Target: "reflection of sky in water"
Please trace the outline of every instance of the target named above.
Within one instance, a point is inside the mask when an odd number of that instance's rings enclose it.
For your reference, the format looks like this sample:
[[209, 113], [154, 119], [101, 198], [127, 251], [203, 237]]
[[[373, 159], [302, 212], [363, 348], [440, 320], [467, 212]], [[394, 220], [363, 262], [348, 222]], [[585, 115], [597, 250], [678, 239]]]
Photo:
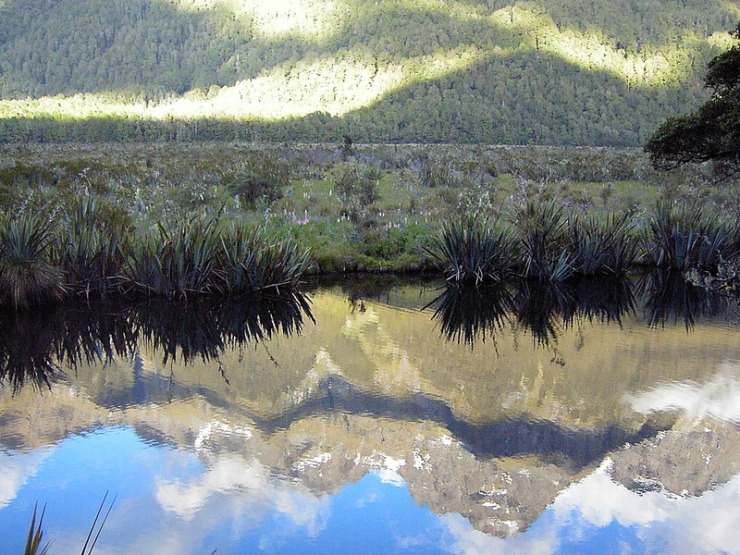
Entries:
[[672, 552], [733, 552], [740, 543], [740, 475], [699, 497], [680, 497], [658, 492], [636, 493], [610, 479], [608, 458], [599, 469], [562, 491], [552, 504], [526, 532], [504, 539], [488, 536], [474, 529], [466, 519], [456, 514], [437, 515], [416, 505], [392, 464], [330, 494], [315, 493], [296, 481], [278, 478], [257, 460], [230, 454], [212, 456], [207, 468], [194, 452], [144, 443], [130, 428], [111, 428], [66, 439], [55, 447], [25, 454], [3, 453], [0, 486], [5, 506], [0, 511], [0, 535], [5, 553], [22, 552], [25, 530], [35, 501], [48, 504], [44, 537], [53, 539], [52, 553], [78, 552], [105, 490], [119, 496], [94, 553], [208, 553], [217, 548], [219, 553], [388, 553], [392, 552], [537, 553]]
[[[0, 411], [0, 529], [0, 553], [21, 553], [34, 503], [48, 503], [44, 530], [54, 553], [78, 553], [105, 491], [118, 498], [94, 553], [289, 553], [671, 553], [736, 552], [740, 537], [740, 465], [736, 464], [740, 415], [740, 371], [736, 330], [706, 326], [699, 334], [625, 326], [608, 330], [595, 326], [563, 332], [555, 350], [502, 333], [496, 345], [443, 343], [428, 314], [392, 310], [369, 302], [364, 312], [348, 312], [345, 298], [326, 296], [313, 306], [324, 327], [312, 327], [300, 338], [281, 338], [269, 344], [269, 350], [226, 351], [217, 363], [188, 366], [170, 363], [173, 379], [152, 365], [82, 368], [72, 381], [42, 395], [8, 395]], [[628, 440], [635, 427], [656, 422], [658, 427]], [[479, 530], [511, 531], [507, 538], [488, 536]], [[695, 497], [674, 495], [683, 488], [702, 495]], [[51, 444], [32, 451], [18, 446]], [[232, 382], [221, 380], [221, 363]], [[97, 430], [72, 436], [69, 430]]]
[[639, 394], [626, 396], [625, 400], [637, 413], [648, 414], [655, 412], [670, 410], [680, 411], [685, 417], [698, 420], [702, 418], [709, 417], [740, 424], [740, 363], [728, 361], [721, 365], [714, 377], [705, 383], [694, 383], [690, 382], [661, 384], [650, 390]]

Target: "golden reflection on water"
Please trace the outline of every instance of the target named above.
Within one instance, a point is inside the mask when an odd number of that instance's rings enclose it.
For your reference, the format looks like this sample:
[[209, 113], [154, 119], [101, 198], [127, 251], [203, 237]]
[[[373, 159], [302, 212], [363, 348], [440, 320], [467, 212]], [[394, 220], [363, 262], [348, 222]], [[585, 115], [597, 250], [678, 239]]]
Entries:
[[[108, 426], [128, 425], [149, 441], [194, 451], [211, 470], [199, 483], [158, 483], [157, 500], [187, 520], [204, 507], [213, 491], [237, 490], [264, 497], [278, 479], [286, 489], [310, 493], [315, 501], [372, 471], [386, 480], [405, 482], [416, 502], [440, 513], [460, 513], [482, 532], [503, 536], [526, 529], [564, 489], [595, 472], [608, 472], [611, 479], [633, 489], [652, 481], [676, 495], [699, 495], [739, 473], [740, 337], [734, 325], [699, 321], [690, 332], [682, 324], [649, 329], [635, 314], [609, 325], [578, 319], [568, 326], [559, 323], [557, 341], [544, 346], [516, 321], [475, 345], [445, 340], [431, 309], [421, 310], [436, 294], [433, 288], [415, 287], [393, 289], [380, 297], [351, 302], [339, 288], [320, 290], [310, 296], [316, 324], [307, 322], [299, 335], [283, 336], [226, 350], [215, 360], [163, 361], [163, 353], [143, 342], [132, 358], [117, 358], [107, 365], [82, 364], [44, 395], [27, 388], [12, 396], [7, 389], [0, 395], [4, 447], [22, 452], [59, 441], [72, 433]], [[691, 453], [678, 462], [667, 463], [678, 450]]]

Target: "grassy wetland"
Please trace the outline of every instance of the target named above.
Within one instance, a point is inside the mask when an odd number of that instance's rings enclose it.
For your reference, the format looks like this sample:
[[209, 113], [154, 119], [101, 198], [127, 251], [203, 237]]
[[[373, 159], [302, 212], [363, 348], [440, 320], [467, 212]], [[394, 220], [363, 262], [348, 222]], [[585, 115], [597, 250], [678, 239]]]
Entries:
[[455, 281], [503, 281], [511, 276], [558, 282], [580, 275], [619, 275], [638, 265], [712, 274], [737, 260], [740, 249], [740, 196], [737, 183], [714, 183], [710, 166], [696, 166], [674, 172], [655, 172], [641, 150], [585, 147], [503, 147], [428, 145], [354, 145], [349, 140], [336, 145], [269, 145], [214, 143], [194, 144], [4, 145], [0, 153], [0, 303], [17, 306], [72, 296], [138, 295], [177, 298], [206, 295], [229, 295], [294, 288], [307, 273], [436, 271]]

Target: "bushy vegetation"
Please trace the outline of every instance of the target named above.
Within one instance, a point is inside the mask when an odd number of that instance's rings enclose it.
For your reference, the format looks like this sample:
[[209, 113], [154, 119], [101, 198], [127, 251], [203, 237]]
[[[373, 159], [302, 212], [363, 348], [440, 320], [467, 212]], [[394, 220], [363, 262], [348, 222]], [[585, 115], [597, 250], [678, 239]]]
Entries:
[[5, 0], [0, 5], [0, 141], [141, 141], [224, 140], [323, 141], [351, 135], [355, 142], [451, 142], [508, 144], [641, 145], [667, 116], [698, 107], [707, 97], [698, 84], [707, 61], [730, 43], [726, 32], [738, 22], [733, 2], [694, 2], [652, 1], [649, 8], [630, 0], [593, 1], [586, 10], [580, 0], [549, 2], [502, 1], [441, 3], [416, 0], [301, 1], [298, 9], [289, 3], [122, 0], [67, 0], [63, 2]]
[[[113, 294], [181, 296], [234, 294], [297, 282], [303, 272], [394, 271], [446, 271], [451, 280], [498, 281], [513, 273], [544, 280], [563, 280], [573, 275], [622, 274], [634, 262], [663, 266], [671, 245], [659, 212], [652, 211], [659, 204], [678, 214], [682, 205], [701, 204], [703, 224], [692, 231], [693, 256], [688, 264], [714, 272], [716, 261], [736, 258], [740, 201], [736, 184], [717, 185], [702, 166], [659, 175], [651, 169], [647, 156], [637, 149], [434, 146], [426, 145], [353, 145], [350, 152], [336, 145], [275, 146], [217, 143], [190, 145], [32, 146], [0, 150], [0, 202], [8, 225], [36, 215], [37, 250], [26, 254], [54, 279], [37, 282], [35, 294], [4, 292], [6, 305], [25, 297], [34, 302], [66, 295], [101, 297]], [[256, 201], [250, 204], [234, 185], [234, 176], [246, 168], [254, 175], [279, 176], [272, 184], [253, 182]], [[446, 178], [429, 181], [429, 167]], [[6, 225], [8, 238], [18, 233]]]
[[[740, 175], [740, 44], [736, 43], [734, 46], [711, 60], [708, 65], [709, 69], [705, 79], [705, 87], [711, 91], [711, 98], [694, 113], [679, 117], [672, 117], [662, 124], [646, 144], [645, 149], [649, 152], [654, 166], [665, 168], [675, 168], [685, 164], [712, 161], [719, 177], [723, 179], [737, 179]], [[731, 34], [736, 41], [740, 41], [740, 23]]]
[[655, 210], [643, 237], [646, 255], [651, 262], [657, 266], [680, 270], [696, 269], [701, 270], [716, 270], [721, 260], [735, 260], [740, 254], [740, 243], [738, 243], [738, 223], [731, 224], [722, 220], [716, 216], [707, 216], [700, 206], [693, 206], [676, 208], [662, 202]]
[[51, 261], [50, 251], [54, 236], [53, 223], [44, 215], [25, 212], [18, 216], [9, 212], [0, 219], [0, 304], [11, 304], [16, 307], [61, 297], [65, 291], [63, 285], [61, 269]]
[[18, 307], [73, 295], [104, 297], [111, 295], [138, 295], [180, 298], [197, 296], [246, 294], [271, 289], [294, 290], [308, 266], [308, 253], [300, 251], [293, 241], [273, 239], [263, 229], [233, 224], [226, 227], [217, 220], [179, 220], [168, 226], [159, 223], [155, 231], [138, 235], [128, 228], [114, 235], [98, 227], [94, 201], [84, 198], [74, 210], [69, 230], [54, 224], [50, 216], [25, 212], [15, 218], [6, 216], [0, 220], [0, 303]]
[[457, 282], [472, 281], [478, 284], [488, 281], [501, 282], [510, 276], [516, 258], [517, 248], [511, 230], [483, 220], [470, 217], [459, 222], [453, 221], [444, 224], [428, 250], [433, 257], [446, 266], [445, 271], [448, 280]]
[[675, 270], [705, 270], [716, 273], [724, 260], [735, 261], [740, 257], [740, 245], [738, 241], [738, 221], [728, 224], [715, 217], [706, 217], [700, 208], [672, 207], [663, 201], [645, 220], [639, 231], [633, 228], [629, 213], [582, 217], [572, 215], [552, 201], [540, 203], [530, 201], [516, 208], [513, 215], [516, 232], [498, 230], [487, 222], [473, 219], [464, 222], [444, 225], [431, 249], [433, 256], [445, 264], [448, 277], [451, 281], [498, 282], [516, 269], [521, 277], [539, 280], [562, 282], [574, 276], [624, 275], [640, 256], [640, 264]]

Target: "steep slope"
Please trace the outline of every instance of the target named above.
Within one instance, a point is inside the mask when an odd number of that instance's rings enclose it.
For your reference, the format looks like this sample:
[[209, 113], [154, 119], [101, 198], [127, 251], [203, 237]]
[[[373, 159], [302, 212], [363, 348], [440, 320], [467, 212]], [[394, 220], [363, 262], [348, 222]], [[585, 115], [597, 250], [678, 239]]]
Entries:
[[[5, 0], [0, 8], [0, 140], [17, 138], [18, 121], [30, 118], [53, 118], [54, 123], [35, 121], [49, 128], [32, 139], [68, 138], [76, 132], [59, 120], [97, 120], [94, 130], [73, 138], [89, 140], [159, 138], [226, 138], [331, 139], [344, 132], [364, 141], [391, 141], [639, 145], [664, 118], [698, 105], [704, 97], [700, 79], [709, 58], [730, 43], [727, 32], [740, 17], [740, 7], [734, 2], [686, 0], [679, 2], [657, 0], [649, 4], [629, 0], [605, 1], [526, 2], [441, 0], [299, 0], [295, 1], [227, 0]], [[126, 126], [100, 125], [101, 118], [126, 121]], [[233, 122], [225, 125], [193, 125], [197, 120]], [[135, 129], [133, 121], [146, 123]]]

